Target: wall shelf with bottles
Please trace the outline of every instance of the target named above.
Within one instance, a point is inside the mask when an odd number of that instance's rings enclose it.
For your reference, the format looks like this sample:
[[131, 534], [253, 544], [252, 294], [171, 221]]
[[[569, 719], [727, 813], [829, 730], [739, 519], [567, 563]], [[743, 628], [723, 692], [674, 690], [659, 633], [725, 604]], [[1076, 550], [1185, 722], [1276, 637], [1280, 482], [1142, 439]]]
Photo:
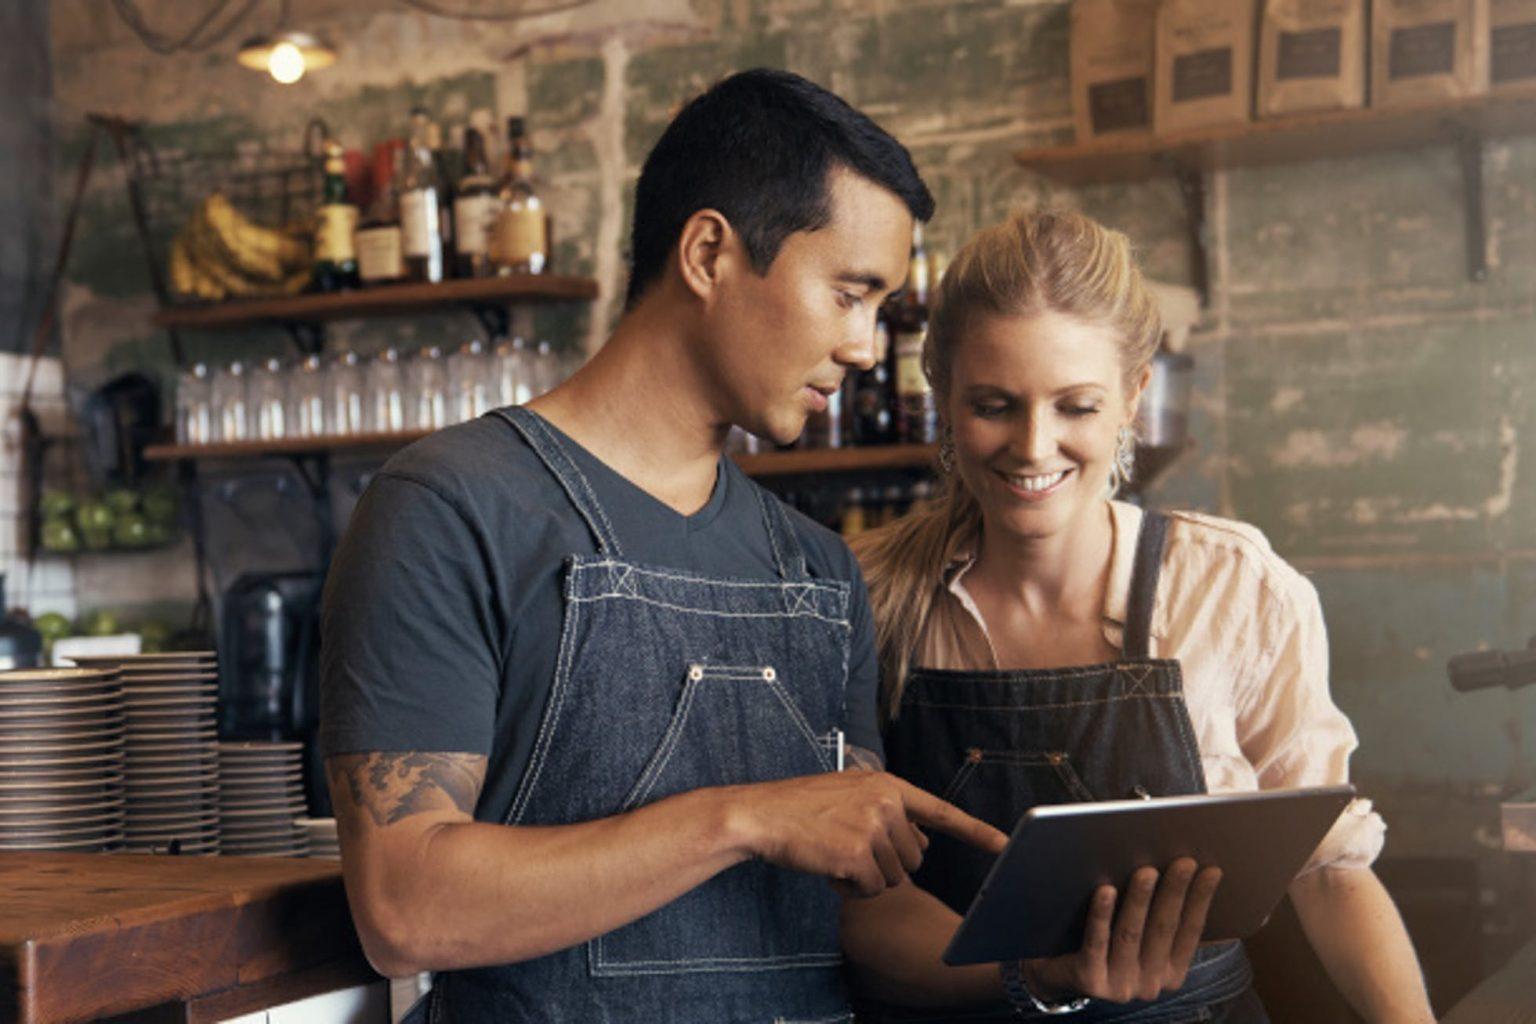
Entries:
[[232, 329], [262, 323], [314, 323], [353, 318], [420, 313], [450, 305], [478, 306], [517, 303], [590, 301], [598, 297], [598, 282], [589, 278], [565, 275], [541, 274], [446, 280], [441, 283], [388, 285], [346, 292], [231, 301], [199, 306], [165, 306], [154, 315], [155, 325], [170, 329]]
[[1306, 162], [1441, 145], [1456, 145], [1460, 151], [1467, 232], [1469, 277], [1479, 282], [1488, 276], [1487, 229], [1482, 186], [1483, 145], [1489, 139], [1536, 134], [1536, 99], [1536, 95], [1480, 97], [1396, 107], [1310, 113], [1156, 136], [1107, 137], [1084, 143], [1026, 149], [1015, 154], [1016, 162], [1062, 183], [1077, 185], [1144, 180], [1171, 174], [1177, 178], [1185, 193], [1190, 233], [1195, 253], [1194, 278], [1203, 296], [1207, 279], [1203, 232], [1205, 182], [1211, 172], [1230, 168]]
[[[743, 470], [751, 476], [780, 476], [868, 471], [930, 467], [934, 462], [937, 447], [930, 445], [882, 445], [863, 447], [778, 451], [734, 456]], [[401, 447], [427, 435], [424, 430], [396, 433], [376, 433], [337, 437], [290, 438], [273, 441], [249, 441], [192, 445], [165, 444], [149, 446], [145, 451], [146, 460], [159, 462], [184, 460], [269, 457], [319, 454], [359, 448]]]

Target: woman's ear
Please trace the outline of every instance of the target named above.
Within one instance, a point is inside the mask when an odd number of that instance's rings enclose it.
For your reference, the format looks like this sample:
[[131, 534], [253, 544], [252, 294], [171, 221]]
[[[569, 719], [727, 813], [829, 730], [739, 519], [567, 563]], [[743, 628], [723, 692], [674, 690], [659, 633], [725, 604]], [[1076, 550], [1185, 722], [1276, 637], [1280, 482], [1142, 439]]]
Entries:
[[1128, 423], [1134, 423], [1139, 409], [1139, 403], [1147, 387], [1150, 383], [1154, 370], [1150, 360], [1140, 371], [1132, 384], [1131, 392], [1127, 398]]
[[732, 233], [731, 225], [722, 214], [712, 209], [702, 209], [691, 215], [685, 223], [679, 237], [676, 250], [679, 272], [686, 287], [706, 303], [713, 298], [719, 286], [722, 269], [722, 257]]

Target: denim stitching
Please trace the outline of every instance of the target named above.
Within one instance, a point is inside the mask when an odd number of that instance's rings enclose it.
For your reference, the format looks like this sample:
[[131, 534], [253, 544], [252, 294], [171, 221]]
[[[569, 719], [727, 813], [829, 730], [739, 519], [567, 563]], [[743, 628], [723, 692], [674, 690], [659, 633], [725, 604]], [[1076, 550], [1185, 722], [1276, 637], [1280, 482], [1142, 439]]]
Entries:
[[621, 806], [620, 813], [632, 810], [648, 795], [659, 775], [669, 763], [677, 748], [678, 741], [687, 722], [695, 697], [702, 682], [689, 678], [685, 685], [676, 710], [655, 753]]
[[797, 726], [803, 737], [815, 752], [818, 760], [824, 771], [830, 771], [834, 765], [828, 764], [827, 749], [816, 735], [799, 707], [781, 683], [776, 679], [764, 679], [771, 691], [781, 703], [793, 722]]
[[844, 1013], [831, 1016], [811, 1019], [776, 1017], [772, 1024], [850, 1024], [856, 1019], [852, 1013]]
[[581, 557], [575, 568], [584, 575], [611, 566], [627, 566], [641, 577], [705, 584], [712, 587], [743, 589], [782, 590], [787, 587], [801, 587], [839, 596], [845, 596], [851, 593], [851, 585], [844, 581], [826, 581], [806, 580], [791, 582], [721, 578], [686, 572], [646, 566], [617, 559]]
[[1181, 692], [1171, 694], [1146, 694], [1134, 697], [1121, 695], [1102, 699], [1044, 704], [1018, 705], [979, 705], [935, 702], [915, 700], [905, 702], [912, 706], [948, 710], [961, 710], [991, 712], [1019, 712], [1096, 706], [1126, 700], [1183, 700]]
[[[1136, 662], [1117, 661], [1088, 666], [1056, 669], [1037, 669], [995, 670], [983, 672], [926, 668], [915, 669], [912, 674], [914, 685], [925, 676], [935, 685], [943, 685], [946, 676], [954, 675], [995, 677], [1004, 680], [1024, 683], [1041, 682], [1049, 683], [1058, 679], [1111, 675]], [[1174, 659], [1143, 659], [1144, 663], [1152, 667], [1164, 667], [1178, 664]]]
[[598, 538], [605, 542], [614, 555], [622, 556], [622, 549], [618, 542], [616, 533], [586, 476], [567, 451], [564, 445], [541, 418], [530, 412], [524, 412], [545, 441], [551, 451], [557, 454], [563, 471], [570, 474], [580, 488], [588, 506], [604, 528]]
[[546, 759], [551, 749], [554, 732], [568, 688], [575, 645], [573, 641], [576, 621], [580, 612], [580, 602], [573, 601], [570, 593], [572, 577], [567, 575], [566, 583], [568, 610], [563, 617], [562, 633], [557, 658], [557, 665], [544, 720], [541, 725], [529, 763], [504, 822], [511, 825], [520, 820], [531, 798]]
[[812, 618], [845, 628], [850, 628], [849, 620], [829, 617], [818, 612], [808, 612], [792, 615], [781, 610], [768, 612], [727, 612], [683, 606], [638, 595], [630, 596], [615, 594], [602, 594], [588, 597], [570, 597], [571, 603], [592, 603], [609, 600], [630, 600], [667, 609], [706, 617], [725, 618], [758, 618], [762, 619], [785, 618]]
[[838, 966], [844, 961], [840, 953], [811, 953], [769, 957], [746, 957], [732, 958], [716, 957], [670, 960], [625, 961], [621, 964], [605, 963], [601, 958], [602, 936], [592, 942], [599, 947], [593, 973], [598, 976], [662, 975], [686, 973], [708, 973], [722, 971], [739, 971], [758, 972], [810, 966]]
[[[522, 407], [499, 409], [494, 412], [514, 427], [545, 464], [562, 488], [593, 534], [600, 551], [622, 556], [622, 550], [601, 506], [585, 477], [540, 418]], [[577, 486], [583, 492], [578, 495]]]
[[[759, 485], [754, 484], [754, 489], [766, 519], [770, 540], [773, 547], [781, 579], [799, 582], [807, 577], [807, 566], [803, 550], [793, 532], [793, 528], [783, 508], [774, 497]], [[784, 538], [784, 546], [788, 551], [788, 558], [782, 557], [776, 535], [782, 533]]]

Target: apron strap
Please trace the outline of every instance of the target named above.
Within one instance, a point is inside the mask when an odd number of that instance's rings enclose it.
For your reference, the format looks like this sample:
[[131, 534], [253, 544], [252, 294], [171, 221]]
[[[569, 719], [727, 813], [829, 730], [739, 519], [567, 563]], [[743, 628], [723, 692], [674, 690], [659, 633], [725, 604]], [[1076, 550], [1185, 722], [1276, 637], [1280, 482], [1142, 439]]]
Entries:
[[599, 555], [622, 558], [622, 551], [615, 532], [589, 482], [558, 437], [541, 417], [522, 406], [494, 409], [495, 414], [502, 417], [518, 431], [564, 489], [570, 501], [586, 522], [594, 537]]
[[1165, 513], [1149, 510], [1144, 512], [1140, 528], [1128, 600], [1123, 646], [1124, 657], [1128, 659], [1145, 659], [1150, 657], [1150, 639], [1152, 618], [1169, 520]]
[[778, 499], [764, 488], [753, 483], [752, 487], [757, 496], [763, 512], [765, 525], [773, 552], [777, 571], [781, 579], [790, 582], [802, 582], [809, 578], [806, 560], [786, 510]]

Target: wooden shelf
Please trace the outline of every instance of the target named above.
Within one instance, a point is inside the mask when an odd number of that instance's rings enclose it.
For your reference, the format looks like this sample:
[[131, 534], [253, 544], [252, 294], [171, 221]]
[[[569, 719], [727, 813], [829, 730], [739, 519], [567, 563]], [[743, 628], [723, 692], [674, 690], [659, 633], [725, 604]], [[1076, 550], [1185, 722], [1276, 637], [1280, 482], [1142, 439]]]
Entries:
[[804, 474], [831, 473], [926, 467], [935, 463], [937, 448], [931, 445], [886, 445], [880, 446], [780, 451], [734, 456], [738, 464], [748, 475], [759, 477]]
[[1220, 128], [1194, 130], [1160, 136], [1107, 137], [1084, 143], [1024, 150], [1016, 153], [1017, 162], [1059, 181], [1084, 184], [1143, 179], [1176, 171], [1195, 172], [1234, 167], [1300, 162], [1451, 143], [1470, 137], [1484, 139], [1536, 132], [1536, 96], [1519, 97], [1485, 97], [1401, 107], [1300, 114]]
[[162, 444], [147, 446], [143, 456], [148, 461], [169, 461], [203, 459], [253, 458], [324, 453], [360, 448], [383, 447], [400, 448], [427, 435], [427, 431], [407, 431], [391, 433], [369, 433], [340, 437], [299, 437], [273, 441], [259, 440], [192, 445]]
[[236, 300], [202, 306], [166, 307], [155, 314], [154, 321], [158, 327], [173, 329], [221, 329], [261, 323], [317, 323], [334, 320], [421, 312], [445, 305], [480, 305], [540, 302], [589, 301], [599, 296], [595, 279], [558, 275], [516, 275], [512, 276], [447, 281], [435, 284], [398, 284], [331, 294], [308, 294], [288, 297]]
[[[925, 467], [933, 464], [937, 448], [929, 445], [889, 445], [866, 447], [780, 451], [736, 456], [736, 462], [751, 476], [772, 476], [848, 472]], [[249, 458], [315, 454], [371, 447], [402, 447], [425, 436], [427, 432], [359, 434], [348, 437], [291, 438], [278, 441], [250, 441], [195, 445], [162, 444], [146, 447], [145, 456], [148, 461]]]

